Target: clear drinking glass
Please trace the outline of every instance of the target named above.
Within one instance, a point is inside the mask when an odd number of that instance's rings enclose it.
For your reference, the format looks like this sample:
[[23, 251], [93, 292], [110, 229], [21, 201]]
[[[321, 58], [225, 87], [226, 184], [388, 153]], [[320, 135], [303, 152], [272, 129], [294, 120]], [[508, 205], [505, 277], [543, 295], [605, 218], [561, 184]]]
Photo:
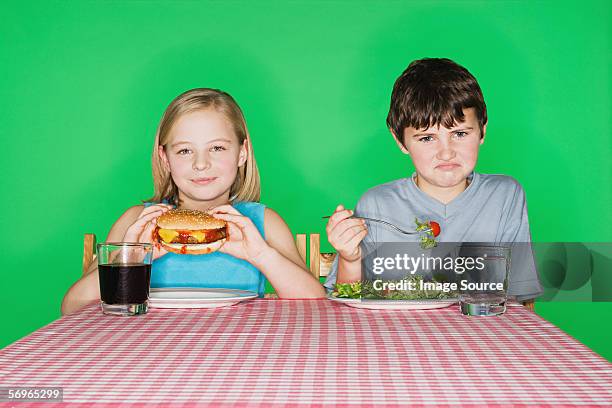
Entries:
[[465, 272], [461, 278], [459, 299], [461, 314], [472, 316], [493, 316], [503, 314], [506, 309], [508, 278], [510, 267], [510, 248], [502, 246], [468, 246], [460, 247], [459, 256], [474, 259], [475, 268]]
[[153, 249], [151, 244], [141, 243], [105, 243], [97, 244], [98, 268], [102, 310], [104, 314], [124, 316], [147, 314]]

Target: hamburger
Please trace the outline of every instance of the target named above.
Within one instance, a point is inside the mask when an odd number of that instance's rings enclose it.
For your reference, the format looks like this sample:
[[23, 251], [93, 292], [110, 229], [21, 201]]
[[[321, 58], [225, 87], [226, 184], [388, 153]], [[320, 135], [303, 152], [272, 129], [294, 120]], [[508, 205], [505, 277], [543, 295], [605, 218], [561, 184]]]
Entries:
[[219, 249], [226, 240], [227, 234], [227, 225], [225, 221], [213, 217], [208, 213], [196, 210], [174, 209], [162, 214], [157, 220], [157, 226], [153, 233], [153, 241], [157, 243], [167, 251], [179, 254], [205, 254], [213, 252]]

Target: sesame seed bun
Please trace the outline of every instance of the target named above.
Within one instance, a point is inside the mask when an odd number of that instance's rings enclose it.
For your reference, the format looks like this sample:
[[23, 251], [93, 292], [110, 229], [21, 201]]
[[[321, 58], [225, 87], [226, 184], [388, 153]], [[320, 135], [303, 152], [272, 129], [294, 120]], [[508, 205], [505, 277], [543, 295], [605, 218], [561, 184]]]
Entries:
[[213, 217], [209, 214], [201, 211], [180, 209], [174, 209], [162, 214], [157, 220], [157, 224], [160, 228], [180, 230], [200, 230], [224, 228], [227, 225], [225, 221]]

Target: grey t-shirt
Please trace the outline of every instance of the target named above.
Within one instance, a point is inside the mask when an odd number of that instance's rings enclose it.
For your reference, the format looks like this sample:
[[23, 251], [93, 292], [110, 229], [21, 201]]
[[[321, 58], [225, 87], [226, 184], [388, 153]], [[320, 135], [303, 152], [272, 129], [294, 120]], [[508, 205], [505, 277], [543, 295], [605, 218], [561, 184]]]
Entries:
[[[415, 230], [415, 217], [421, 220], [435, 220], [441, 224], [441, 232], [437, 239], [441, 242], [530, 243], [531, 239], [524, 191], [516, 180], [506, 175], [482, 174], [473, 172], [470, 176], [471, 181], [467, 188], [448, 204], [444, 204], [426, 194], [417, 187], [412, 177], [397, 180], [377, 186], [369, 190], [361, 197], [355, 209], [355, 215], [381, 219], [392, 223], [406, 230]], [[540, 295], [542, 291], [530, 246], [517, 244], [517, 248], [513, 248], [508, 291], [508, 295], [515, 296], [519, 300], [534, 298]], [[376, 243], [393, 242], [418, 242], [419, 235], [403, 235], [381, 224], [366, 221], [369, 233], [362, 243], [362, 253], [367, 253]], [[332, 289], [337, 275], [337, 258], [325, 283], [326, 289]]]

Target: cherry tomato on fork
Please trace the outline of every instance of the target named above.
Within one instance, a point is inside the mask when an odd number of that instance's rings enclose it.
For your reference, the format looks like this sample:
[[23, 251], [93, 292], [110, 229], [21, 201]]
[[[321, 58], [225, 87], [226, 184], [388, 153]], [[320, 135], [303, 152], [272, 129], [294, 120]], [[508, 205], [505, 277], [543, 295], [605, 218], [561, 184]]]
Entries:
[[436, 237], [440, 234], [441, 230], [439, 223], [435, 222], [436, 221], [432, 221], [430, 222], [431, 232], [432, 232], [434, 237]]

